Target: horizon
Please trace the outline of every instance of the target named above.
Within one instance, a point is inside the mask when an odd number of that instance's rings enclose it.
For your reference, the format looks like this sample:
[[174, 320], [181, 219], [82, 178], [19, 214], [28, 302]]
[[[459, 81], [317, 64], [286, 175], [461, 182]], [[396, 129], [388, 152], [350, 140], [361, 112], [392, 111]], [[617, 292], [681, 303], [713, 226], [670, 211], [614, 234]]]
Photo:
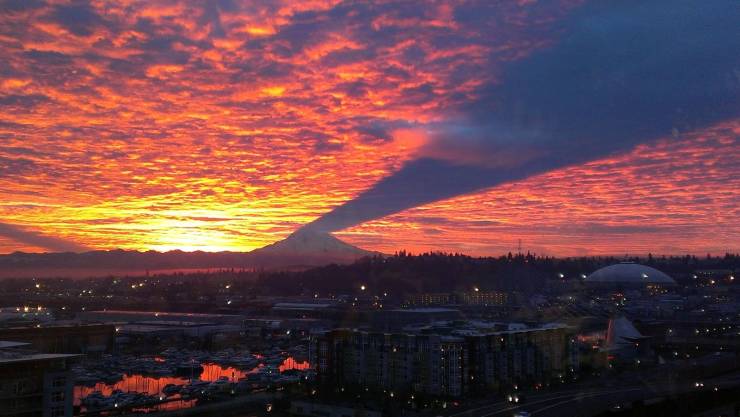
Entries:
[[[521, 252], [516, 252], [516, 248], [507, 252], [479, 255], [451, 251], [439, 250], [416, 252], [401, 248], [389, 253], [374, 251], [371, 256], [397, 256], [402, 253], [409, 256], [419, 256], [432, 254], [462, 256], [473, 258], [498, 258], [505, 257], [510, 254], [514, 256], [525, 256], [529, 255], [537, 257], [559, 259], [594, 258], [598, 259], [617, 258], [631, 258], [646, 259], [650, 257], [657, 258], [665, 257], [672, 258], [693, 257], [698, 258], [707, 257], [718, 258], [726, 256], [738, 256], [737, 252], [728, 251], [715, 253], [654, 253], [650, 252], [644, 253], [630, 253], [594, 254], [561, 256], [545, 253], [532, 252], [523, 247]], [[171, 249], [166, 251], [151, 249], [125, 249], [121, 248], [103, 249], [91, 249], [83, 252], [65, 251], [51, 251], [31, 252], [19, 251], [0, 253], [0, 257], [14, 254], [37, 255], [63, 254], [68, 253], [77, 255], [82, 254], [100, 252], [124, 252], [147, 253], [152, 252], [162, 254], [175, 253], [230, 254], [249, 254], [266, 247], [262, 247], [246, 251], [232, 251], [228, 250], [218, 251], [198, 249], [187, 250], [179, 249]], [[274, 242], [265, 246], [267, 246], [278, 242]]]
[[[380, 258], [384, 259], [381, 265], [390, 260], [413, 263], [415, 258], [435, 259], [454, 258], [461, 262], [502, 262], [506, 264], [535, 265], [553, 270], [553, 261], [569, 269], [578, 264], [580, 279], [597, 269], [584, 267], [583, 262], [603, 268], [610, 265], [627, 264], [656, 267], [661, 272], [662, 266], [671, 269], [685, 270], [688, 259], [694, 274], [706, 273], [703, 263], [729, 262], [728, 267], [736, 264], [740, 254], [727, 253], [713, 256], [709, 253], [702, 256], [690, 255], [637, 254], [561, 257], [525, 252], [511, 252], [497, 255], [473, 256], [461, 253], [436, 252], [413, 253], [402, 251], [390, 254], [374, 253], [359, 257], [327, 260], [323, 257], [298, 257], [288, 254], [268, 255], [268, 259], [279, 260], [273, 263], [260, 257], [255, 258], [251, 252], [199, 252], [195, 254], [178, 250], [168, 252], [123, 250], [118, 249], [80, 253], [16, 253], [22, 258], [26, 257], [34, 263], [7, 263], [0, 270], [0, 280], [30, 281], [65, 280], [98, 280], [116, 278], [136, 279], [140, 277], [152, 278], [174, 276], [186, 276], [190, 277], [205, 276], [218, 277], [224, 274], [249, 274], [253, 277], [285, 273], [294, 274], [315, 271], [330, 271], [336, 268], [352, 269], [374, 264]], [[108, 258], [88, 258], [86, 262], [82, 262], [74, 256], [91, 254]], [[0, 264], [8, 258], [14, 254], [0, 254]], [[190, 255], [198, 256], [197, 260], [182, 258]], [[119, 252], [124, 258], [116, 258]], [[61, 258], [56, 255], [72, 255]], [[134, 258], [144, 254], [146, 258]], [[217, 258], [226, 255], [230, 258]], [[494, 278], [500, 273], [493, 273]]]

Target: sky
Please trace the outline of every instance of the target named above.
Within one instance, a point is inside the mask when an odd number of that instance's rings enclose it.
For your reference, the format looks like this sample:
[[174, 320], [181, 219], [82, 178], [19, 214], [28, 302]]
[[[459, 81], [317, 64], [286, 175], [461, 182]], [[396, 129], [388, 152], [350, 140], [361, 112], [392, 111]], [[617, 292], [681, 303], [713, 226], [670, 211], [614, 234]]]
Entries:
[[740, 53], [740, 7], [732, 0], [685, 1], [404, 1], [398, 2], [284, 1], [0, 1], [0, 253], [105, 249], [248, 251], [279, 240], [304, 226], [333, 233], [347, 242], [375, 251], [446, 251], [491, 256], [516, 250], [520, 239], [523, 249], [554, 256], [663, 253], [668, 254], [737, 252], [740, 235]]

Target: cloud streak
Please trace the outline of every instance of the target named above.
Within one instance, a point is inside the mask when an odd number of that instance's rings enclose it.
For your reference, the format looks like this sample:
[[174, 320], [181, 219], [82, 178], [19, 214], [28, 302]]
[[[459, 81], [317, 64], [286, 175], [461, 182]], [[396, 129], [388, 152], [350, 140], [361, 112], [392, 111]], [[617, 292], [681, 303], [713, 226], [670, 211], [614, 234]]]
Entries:
[[736, 35], [736, 23], [740, 17], [740, 10], [729, 1], [712, 1], [700, 4], [689, 1], [638, 2], [628, 1], [615, 3], [594, 2], [583, 7], [562, 22], [563, 32], [556, 44], [506, 66], [500, 80], [485, 87], [480, 98], [461, 107], [463, 118], [459, 121], [445, 122], [425, 128], [431, 142], [421, 151], [430, 155], [413, 160], [363, 193], [307, 226], [326, 231], [336, 231], [421, 205], [539, 174], [557, 168], [581, 163], [628, 150], [641, 143], [681, 132], [704, 128], [740, 115], [740, 57], [734, 51], [740, 50], [740, 39]]
[[[555, 170], [519, 181], [503, 184], [484, 191], [444, 200], [411, 209], [338, 232], [337, 236], [356, 245], [390, 253], [402, 248], [416, 253], [444, 249], [477, 255], [498, 254], [516, 250], [519, 238], [526, 249], [542, 254], [566, 256], [673, 253], [719, 254], [736, 251], [739, 232], [736, 218], [740, 215], [740, 176], [735, 166], [740, 154], [740, 123], [734, 122], [669, 139], [638, 146], [627, 153], [583, 164]], [[426, 236], [429, 230], [434, 230], [434, 237]]]
[[43, 248], [50, 251], [59, 252], [83, 252], [91, 250], [87, 247], [64, 239], [45, 235], [41, 233], [24, 229], [17, 226], [4, 223], [0, 223], [0, 236], [10, 239], [18, 243]]

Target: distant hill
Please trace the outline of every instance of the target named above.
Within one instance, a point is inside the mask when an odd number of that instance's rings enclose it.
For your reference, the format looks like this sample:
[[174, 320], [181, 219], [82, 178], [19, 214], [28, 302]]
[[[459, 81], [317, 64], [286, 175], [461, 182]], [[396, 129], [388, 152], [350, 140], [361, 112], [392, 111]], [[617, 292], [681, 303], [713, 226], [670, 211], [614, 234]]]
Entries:
[[378, 254], [346, 243], [328, 233], [321, 233], [301, 229], [283, 240], [250, 252], [186, 252], [177, 250], [168, 252], [115, 250], [78, 253], [29, 253], [17, 252], [0, 256], [0, 277], [66, 276], [79, 277], [120, 273], [129, 273], [134, 274], [159, 271], [229, 268], [251, 269], [296, 270], [336, 263], [341, 264], [350, 263], [361, 258]]
[[514, 291], [530, 294], [562, 291], [563, 286], [581, 282], [585, 276], [599, 269], [625, 260], [643, 263], [666, 273], [681, 283], [694, 282], [694, 274], [698, 271], [712, 271], [727, 275], [740, 269], [740, 255], [730, 254], [720, 257], [708, 257], [682, 256], [637, 258], [610, 257], [555, 258], [524, 254], [512, 254], [496, 257], [473, 257], [459, 254], [439, 253], [429, 253], [410, 255], [402, 251], [397, 254], [380, 257], [365, 257], [351, 264], [329, 265], [294, 271], [265, 271], [259, 274], [256, 287], [265, 294], [297, 295], [306, 294], [356, 294], [365, 286], [368, 294], [442, 293], [460, 291], [470, 291], [474, 288], [484, 291]]

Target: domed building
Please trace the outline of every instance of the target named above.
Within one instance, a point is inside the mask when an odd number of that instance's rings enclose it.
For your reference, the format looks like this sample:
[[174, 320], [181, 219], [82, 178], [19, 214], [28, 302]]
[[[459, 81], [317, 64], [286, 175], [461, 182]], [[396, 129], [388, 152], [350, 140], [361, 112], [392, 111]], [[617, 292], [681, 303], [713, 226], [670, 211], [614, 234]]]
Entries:
[[585, 278], [585, 284], [592, 286], [625, 287], [634, 288], [643, 287], [651, 285], [664, 286], [675, 286], [676, 282], [668, 275], [654, 268], [647, 266], [631, 262], [623, 262], [598, 269]]

